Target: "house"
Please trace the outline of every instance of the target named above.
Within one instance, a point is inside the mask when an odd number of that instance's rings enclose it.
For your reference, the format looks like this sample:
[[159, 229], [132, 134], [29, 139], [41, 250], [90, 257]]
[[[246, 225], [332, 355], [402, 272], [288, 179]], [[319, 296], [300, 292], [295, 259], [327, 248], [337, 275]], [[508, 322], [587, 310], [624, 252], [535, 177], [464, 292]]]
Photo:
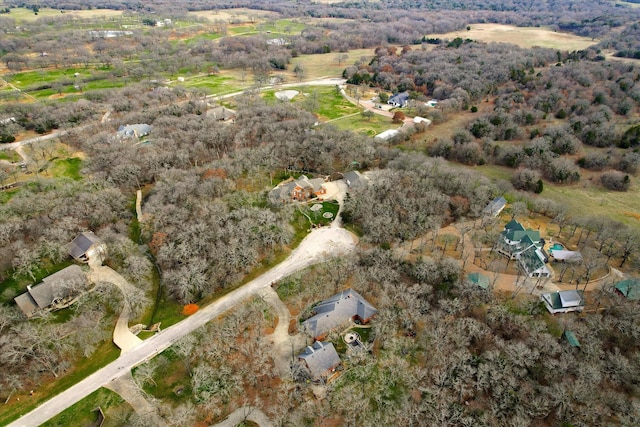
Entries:
[[548, 258], [542, 249], [545, 242], [541, 238], [538, 230], [525, 229], [517, 220], [512, 220], [506, 224], [504, 230], [501, 232], [499, 241], [497, 247], [497, 251], [513, 259], [517, 257], [515, 256], [529, 247], [529, 246], [534, 245], [541, 250], [545, 258], [545, 262], [547, 262]]
[[296, 179], [290, 179], [281, 183], [272, 190], [271, 191], [268, 196], [269, 202], [273, 205], [277, 205], [294, 201], [306, 201], [315, 198], [321, 198], [326, 193], [326, 189], [324, 186], [324, 178], [318, 178], [310, 179], [303, 175]]
[[354, 321], [358, 323], [368, 323], [378, 310], [374, 307], [359, 294], [352, 289], [347, 289], [321, 302], [313, 308], [314, 315], [302, 323], [303, 329], [311, 336], [318, 340], [325, 336], [329, 331], [350, 321]]
[[395, 94], [388, 99], [387, 104], [391, 105], [394, 107], [399, 107], [401, 108], [406, 107], [409, 101], [409, 93], [407, 92], [403, 92]]
[[490, 281], [488, 277], [480, 273], [469, 273], [467, 276], [467, 283], [479, 287], [484, 290], [488, 289], [490, 285]]
[[507, 203], [506, 198], [499, 196], [491, 201], [483, 210], [483, 215], [487, 217], [497, 217], [502, 211], [505, 207]]
[[206, 116], [220, 121], [233, 121], [236, 117], [236, 111], [227, 108], [222, 106], [217, 106], [206, 111]]
[[68, 253], [77, 261], [88, 263], [92, 259], [103, 261], [106, 254], [106, 245], [91, 231], [81, 233], [72, 240], [67, 246]]
[[148, 135], [152, 131], [152, 126], [145, 124], [134, 124], [132, 125], [121, 125], [118, 129], [116, 136], [117, 139], [136, 138], [141, 138]]
[[346, 184], [348, 188], [356, 188], [363, 185], [366, 179], [360, 172], [356, 171], [350, 171], [343, 174], [343, 179]]
[[41, 283], [34, 286], [28, 286], [26, 292], [18, 296], [14, 300], [22, 312], [29, 318], [41, 311], [51, 311], [67, 307], [75, 301], [76, 297], [86, 290], [87, 280], [85, 274], [79, 266], [72, 265], [43, 279]]
[[339, 356], [332, 343], [330, 342], [315, 341], [312, 346], [307, 346], [303, 353], [299, 354], [298, 358], [303, 361], [314, 379], [319, 379], [327, 376], [334, 371], [337, 366], [341, 363]]
[[516, 254], [516, 258], [520, 266], [527, 276], [532, 277], [551, 277], [551, 271], [546, 264], [546, 259], [540, 248], [536, 247], [536, 244], [532, 244], [526, 249]]
[[400, 131], [393, 129], [389, 129], [375, 136], [374, 139], [388, 140], [398, 135]]
[[568, 291], [560, 291], [549, 293], [544, 293], [540, 295], [541, 300], [544, 302], [549, 312], [553, 314], [558, 313], [565, 313], [575, 311], [582, 311], [585, 305], [584, 296], [584, 292], [580, 290], [570, 290]]
[[640, 299], [640, 279], [627, 279], [614, 284], [615, 293], [616, 293], [630, 300], [636, 300]]

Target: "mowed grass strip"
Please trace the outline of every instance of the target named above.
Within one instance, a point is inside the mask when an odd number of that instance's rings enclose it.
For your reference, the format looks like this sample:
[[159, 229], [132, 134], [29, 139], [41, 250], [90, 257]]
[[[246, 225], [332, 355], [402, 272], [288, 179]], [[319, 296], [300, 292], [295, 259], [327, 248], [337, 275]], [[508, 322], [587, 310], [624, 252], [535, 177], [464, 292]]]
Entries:
[[81, 426], [93, 426], [97, 425], [98, 417], [98, 407], [104, 412], [105, 416], [103, 427], [121, 425], [133, 411], [133, 408], [116, 393], [110, 390], [104, 388], [100, 388], [72, 406], [41, 425], [44, 427]]
[[469, 31], [463, 30], [442, 34], [430, 34], [426, 37], [435, 38], [447, 39], [451, 40], [457, 37], [481, 41], [488, 43], [494, 42], [514, 44], [524, 48], [530, 48], [535, 46], [570, 51], [584, 49], [597, 43], [597, 41], [587, 37], [582, 37], [567, 33], [557, 32], [545, 27], [517, 27], [509, 25], [495, 24], [472, 24]]

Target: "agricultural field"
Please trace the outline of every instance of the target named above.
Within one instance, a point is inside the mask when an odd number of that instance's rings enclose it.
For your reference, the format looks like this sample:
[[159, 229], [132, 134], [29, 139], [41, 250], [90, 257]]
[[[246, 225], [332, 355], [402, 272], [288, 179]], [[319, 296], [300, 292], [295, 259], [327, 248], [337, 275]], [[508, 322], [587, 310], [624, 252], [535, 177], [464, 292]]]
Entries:
[[73, 11], [64, 11], [48, 8], [39, 8], [37, 14], [31, 9], [25, 8], [10, 8], [11, 12], [7, 16], [19, 22], [27, 22], [36, 20], [43, 17], [48, 17], [59, 16], [62, 14], [67, 14], [75, 17], [82, 18], [113, 17], [118, 17], [122, 16], [123, 12], [118, 10], [104, 9], [81, 10]]
[[442, 34], [431, 34], [426, 36], [431, 38], [452, 39], [459, 37], [465, 39], [469, 38], [487, 43], [508, 43], [515, 44], [523, 48], [540, 47], [559, 49], [569, 51], [584, 49], [598, 42], [588, 37], [581, 37], [573, 34], [557, 32], [550, 29], [542, 27], [538, 28], [534, 27], [518, 27], [509, 25], [493, 24], [472, 24], [470, 30], [463, 30]]
[[[336, 77], [341, 76], [344, 69], [358, 61], [368, 62], [374, 56], [374, 49], [355, 49], [345, 53], [332, 53], [308, 55], [301, 55], [297, 58], [293, 58], [288, 68], [291, 80], [295, 79], [294, 69], [298, 64], [302, 67], [304, 80], [310, 80], [328, 77]], [[340, 54], [349, 56], [343, 61], [338, 61]]]

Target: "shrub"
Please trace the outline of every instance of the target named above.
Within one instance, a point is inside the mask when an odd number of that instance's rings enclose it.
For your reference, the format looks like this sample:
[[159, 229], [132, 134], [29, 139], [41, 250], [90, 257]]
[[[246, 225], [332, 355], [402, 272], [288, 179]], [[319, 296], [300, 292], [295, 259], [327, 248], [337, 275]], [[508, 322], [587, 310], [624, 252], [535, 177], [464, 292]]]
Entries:
[[613, 191], [627, 191], [630, 185], [630, 179], [629, 175], [623, 173], [618, 171], [609, 171], [602, 174], [600, 178], [600, 183], [606, 188]]

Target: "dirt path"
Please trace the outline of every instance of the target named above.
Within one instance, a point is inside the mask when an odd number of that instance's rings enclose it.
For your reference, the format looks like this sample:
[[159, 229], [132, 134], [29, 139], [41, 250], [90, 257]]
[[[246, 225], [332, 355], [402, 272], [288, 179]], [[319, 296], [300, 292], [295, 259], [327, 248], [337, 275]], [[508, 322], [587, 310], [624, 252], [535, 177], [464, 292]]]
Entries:
[[273, 425], [269, 418], [258, 408], [250, 406], [244, 406], [234, 411], [223, 421], [211, 427], [235, 427], [241, 425], [246, 421], [251, 421], [257, 424], [261, 427], [271, 427]]
[[133, 378], [131, 372], [127, 372], [126, 374], [109, 382], [104, 387], [115, 392], [131, 405], [135, 412], [150, 425], [156, 427], [163, 427], [167, 426], [166, 422], [160, 416], [156, 407], [149, 402], [135, 383]]
[[[130, 331], [128, 323], [129, 315], [129, 304], [125, 301], [123, 309], [117, 321], [113, 334], [113, 342], [121, 349], [122, 353], [129, 351], [141, 343], [143, 341]], [[105, 282], [111, 283], [118, 287], [126, 300], [130, 288], [134, 288], [121, 275], [109, 267], [100, 265], [95, 263], [90, 263], [90, 271], [88, 275], [89, 279], [94, 283]]]
[[263, 300], [269, 304], [278, 316], [278, 324], [272, 334], [266, 337], [272, 344], [274, 348], [272, 355], [276, 368], [281, 379], [289, 378], [290, 370], [290, 363], [294, 355], [293, 350], [303, 347], [306, 343], [306, 338], [301, 334], [292, 336], [288, 333], [291, 317], [289, 310], [286, 306], [280, 299], [275, 290], [274, 291], [270, 286], [260, 291], [259, 295]]

